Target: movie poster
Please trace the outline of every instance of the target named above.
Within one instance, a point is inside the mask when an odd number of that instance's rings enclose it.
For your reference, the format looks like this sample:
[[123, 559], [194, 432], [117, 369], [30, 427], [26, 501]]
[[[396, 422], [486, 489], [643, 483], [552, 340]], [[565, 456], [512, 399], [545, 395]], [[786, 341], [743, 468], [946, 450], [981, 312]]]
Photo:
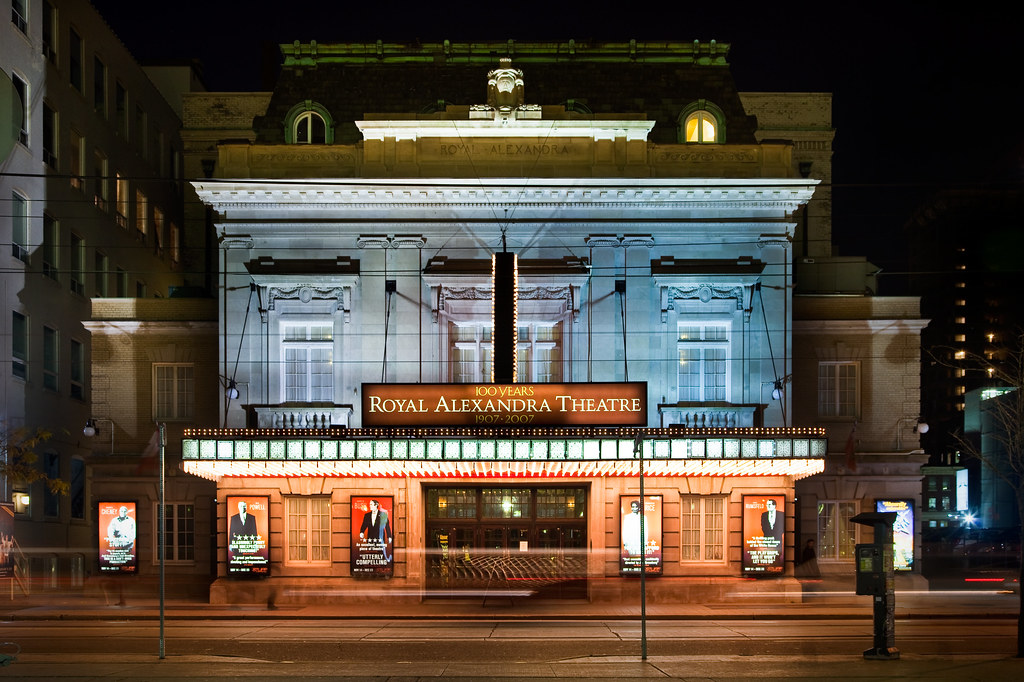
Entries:
[[353, 577], [388, 578], [393, 576], [394, 523], [395, 524], [393, 497], [386, 496], [360, 497], [352, 496], [351, 501], [351, 569]]
[[[662, 575], [662, 498], [659, 494], [643, 497], [644, 508], [641, 514], [639, 496], [620, 496], [620, 575], [640, 575], [641, 565], [645, 566], [647, 575]], [[643, 549], [641, 545], [641, 528], [643, 532]]]
[[746, 495], [742, 497], [743, 511], [742, 521], [743, 539], [742, 574], [746, 576], [758, 577], [769, 576], [780, 576], [784, 573], [786, 503], [784, 495]]
[[907, 500], [878, 499], [876, 503], [876, 512], [895, 512], [897, 516], [893, 525], [893, 547], [894, 571], [908, 571], [912, 570], [914, 558], [914, 514], [912, 500]]
[[264, 577], [269, 575], [269, 498], [265, 496], [228, 496], [226, 500], [228, 521], [228, 542], [227, 555], [229, 576], [241, 577], [246, 576], [257, 576]]
[[99, 569], [102, 573], [135, 574], [138, 566], [137, 545], [137, 502], [119, 501], [99, 502], [98, 509], [99, 526], [98, 524]]
[[0, 578], [10, 578], [14, 576], [14, 508], [12, 504], [6, 503], [0, 503]]

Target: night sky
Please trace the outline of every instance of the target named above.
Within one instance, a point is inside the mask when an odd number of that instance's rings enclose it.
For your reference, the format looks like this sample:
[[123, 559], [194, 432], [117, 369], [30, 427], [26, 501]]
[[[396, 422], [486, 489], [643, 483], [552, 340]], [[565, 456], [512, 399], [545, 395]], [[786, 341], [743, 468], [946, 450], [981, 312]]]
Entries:
[[732, 44], [729, 59], [738, 88], [747, 91], [826, 91], [834, 93], [834, 237], [841, 255], [865, 255], [890, 274], [902, 269], [902, 252], [890, 242], [919, 204], [943, 188], [1018, 186], [1024, 178], [1024, 99], [1019, 77], [1024, 61], [1018, 17], [1000, 16], [986, 2], [944, 10], [921, 3], [718, 3], [705, 3], [573, 2], [553, 12], [554, 3], [529, 0], [508, 3], [422, 2], [432, 10], [402, 11], [403, 3], [215, 1], [202, 4], [164, 5], [133, 0], [93, 0], [93, 4], [139, 61], [199, 58], [209, 90], [262, 90], [269, 86], [260, 79], [266, 64], [279, 65], [278, 43], [299, 41], [508, 40], [715, 40]]

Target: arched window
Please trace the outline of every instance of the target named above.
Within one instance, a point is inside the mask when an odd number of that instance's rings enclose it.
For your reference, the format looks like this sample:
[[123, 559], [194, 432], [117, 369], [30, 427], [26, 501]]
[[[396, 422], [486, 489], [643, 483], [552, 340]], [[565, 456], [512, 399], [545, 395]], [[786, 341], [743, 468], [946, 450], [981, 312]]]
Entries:
[[334, 144], [334, 123], [326, 108], [310, 99], [294, 106], [285, 117], [285, 141], [289, 144]]
[[716, 143], [720, 144], [725, 142], [724, 116], [721, 110], [714, 104], [703, 99], [695, 102], [685, 108], [679, 115], [679, 142], [703, 144]]

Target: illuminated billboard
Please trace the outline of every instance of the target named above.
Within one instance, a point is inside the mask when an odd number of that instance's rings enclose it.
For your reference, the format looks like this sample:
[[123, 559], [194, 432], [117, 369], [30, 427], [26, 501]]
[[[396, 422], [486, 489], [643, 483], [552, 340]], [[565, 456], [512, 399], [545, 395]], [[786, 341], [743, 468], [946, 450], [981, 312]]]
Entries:
[[897, 516], [893, 525], [893, 550], [894, 571], [912, 571], [914, 556], [914, 514], [912, 501], [904, 499], [895, 500], [889, 499], [876, 499], [876, 512], [895, 512]]
[[742, 575], [755, 577], [772, 576], [781, 576], [784, 571], [784, 559], [786, 539], [785, 528], [786, 501], [784, 495], [745, 495], [742, 499], [743, 510], [742, 523], [743, 534]]
[[362, 426], [367, 427], [396, 426], [415, 427], [460, 426], [512, 427], [529, 426], [647, 426], [647, 389], [645, 381], [622, 383], [504, 384], [362, 384]]
[[640, 496], [620, 496], [620, 575], [639, 575], [643, 565], [647, 575], [662, 575], [662, 498], [659, 494], [643, 497], [643, 510], [641, 514]]
[[137, 504], [133, 501], [107, 501], [98, 503], [98, 549], [99, 570], [104, 573], [123, 574], [135, 574], [138, 569], [138, 558], [136, 549], [137, 531]]
[[228, 543], [227, 552], [228, 574], [235, 577], [252, 576], [264, 577], [269, 575], [269, 498], [265, 496], [228, 496], [226, 500], [228, 520]]
[[394, 558], [394, 510], [393, 497], [387, 496], [360, 497], [352, 496], [351, 501], [351, 569], [353, 577], [389, 578], [393, 576]]

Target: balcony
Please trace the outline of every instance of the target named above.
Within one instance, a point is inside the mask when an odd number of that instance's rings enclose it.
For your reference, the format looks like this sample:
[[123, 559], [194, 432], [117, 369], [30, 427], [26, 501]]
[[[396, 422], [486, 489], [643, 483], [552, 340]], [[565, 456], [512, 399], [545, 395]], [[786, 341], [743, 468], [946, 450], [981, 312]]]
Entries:
[[353, 411], [353, 405], [335, 405], [296, 404], [292, 405], [250, 406], [250, 424], [255, 420], [254, 428], [299, 429], [328, 429], [334, 427], [348, 427]]
[[683, 402], [674, 404], [659, 404], [658, 408], [662, 427], [676, 425], [691, 428], [727, 428], [760, 426], [759, 421], [760, 408], [755, 405], [727, 405], [711, 406], [700, 403], [687, 403]]

